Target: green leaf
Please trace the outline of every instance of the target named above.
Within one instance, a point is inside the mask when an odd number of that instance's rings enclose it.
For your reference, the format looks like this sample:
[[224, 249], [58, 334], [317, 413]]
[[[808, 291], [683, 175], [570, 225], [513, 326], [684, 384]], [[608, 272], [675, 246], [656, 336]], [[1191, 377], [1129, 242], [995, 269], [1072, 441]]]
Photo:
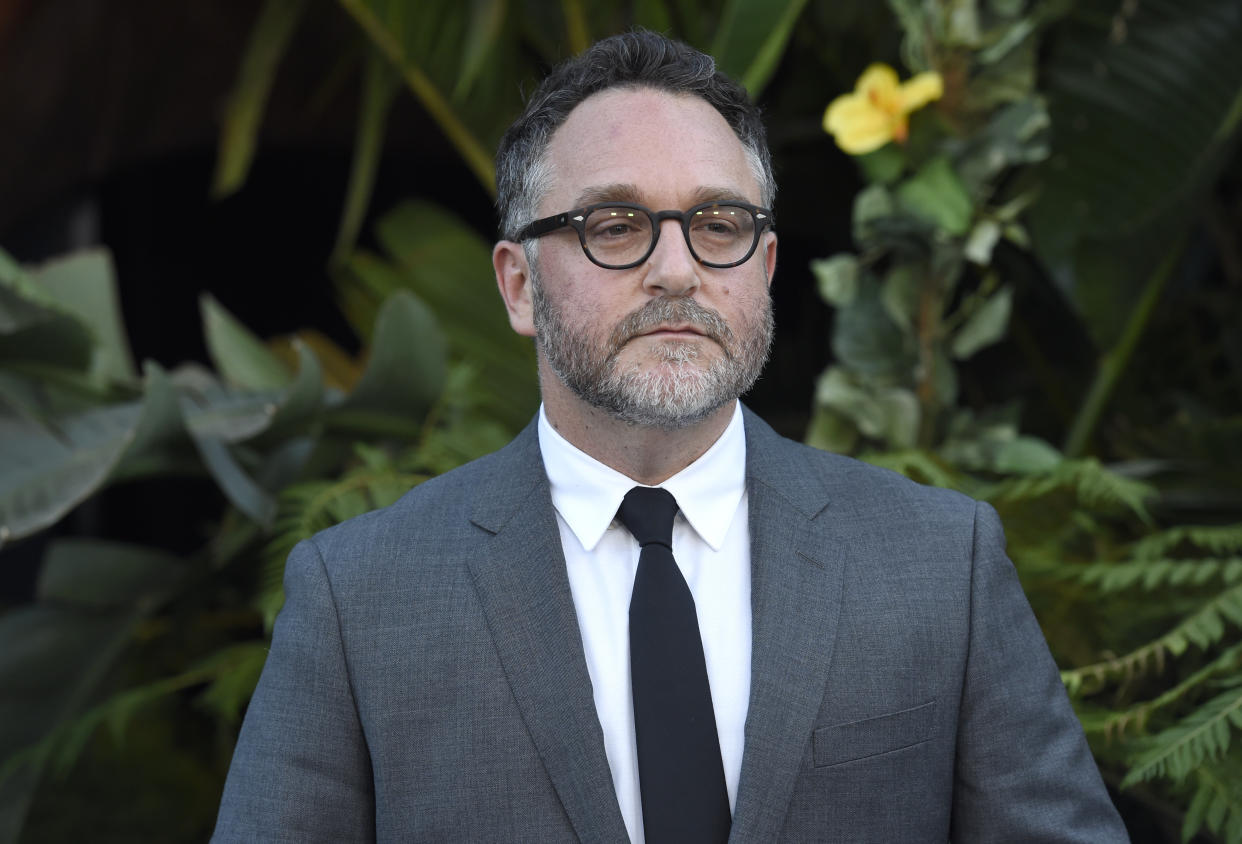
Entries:
[[[816, 405], [831, 410], [851, 421], [864, 436], [895, 448], [907, 448], [913, 445], [917, 436], [920, 414], [918, 399], [908, 390], [901, 388], [868, 389], [841, 367], [833, 366], [824, 372], [817, 383], [816, 394]], [[841, 433], [837, 432], [833, 439], [840, 439]]]
[[1135, 231], [1173, 208], [1227, 163], [1223, 148], [1236, 128], [1242, 96], [1242, 8], [1233, 0], [1147, 0], [1137, 5], [1113, 27], [1101, 23], [1114, 20], [1118, 5], [1112, 0], [1079, 0], [1073, 13], [1054, 29], [1044, 65], [1054, 126], [1058, 126], [1053, 159], [1041, 171], [1045, 187], [1038, 203], [1036, 244], [1048, 244], [1062, 231], [1070, 244], [1082, 237], [1109, 237]]
[[462, 54], [461, 65], [456, 86], [452, 94], [452, 99], [459, 102], [467, 95], [483, 68], [487, 58], [496, 47], [505, 19], [508, 4], [507, 0], [470, 0], [469, 28]]
[[200, 697], [200, 702], [204, 707], [222, 718], [226, 723], [235, 724], [241, 720], [242, 711], [252, 695], [266, 660], [269, 649], [268, 641], [261, 641], [231, 646], [215, 654], [199, 666], [214, 675], [214, 679]]
[[923, 166], [917, 173], [898, 187], [897, 196], [902, 206], [908, 211], [953, 235], [959, 236], [968, 233], [974, 212], [973, 202], [949, 161], [943, 157], [937, 157]]
[[995, 471], [1006, 474], [1032, 474], [1050, 471], [1060, 464], [1063, 458], [1060, 452], [1047, 442], [1036, 437], [1028, 436], [1021, 436], [1002, 444], [996, 450], [993, 464]]
[[27, 535], [52, 524], [87, 497], [99, 489], [124, 461], [147, 457], [184, 431], [173, 387], [157, 365], [148, 364], [147, 391], [142, 401], [93, 409], [57, 421], [55, 427], [44, 426], [0, 409], [0, 476], [0, 543]]
[[990, 263], [993, 250], [1002, 235], [1002, 229], [999, 223], [992, 219], [982, 219], [973, 228], [963, 249], [964, 256], [969, 260], [978, 265], [985, 266]]
[[744, 85], [753, 99], [758, 96], [772, 76], [783, 54], [795, 23], [807, 0], [727, 0], [710, 52], [721, 70]]
[[847, 307], [838, 308], [835, 313], [832, 340], [832, 349], [837, 360], [864, 378], [908, 378], [917, 358], [911, 339], [896, 325], [886, 311], [879, 297], [879, 284], [865, 283], [859, 287], [857, 298]]
[[212, 476], [230, 502], [253, 521], [268, 528], [276, 518], [276, 500], [256, 482], [240, 464], [230, 448], [223, 440], [214, 437], [194, 436], [194, 441], [201, 458]]
[[214, 365], [227, 381], [238, 386], [254, 390], [275, 390], [285, 387], [291, 379], [288, 369], [262, 342], [209, 294], [205, 293], [200, 298], [200, 308], [208, 351]]
[[38, 587], [38, 598], [43, 601], [76, 605], [86, 608], [123, 607], [153, 600], [163, 595], [187, 575], [187, 566], [181, 559], [162, 550], [124, 543], [91, 539], [64, 539], [55, 540], [49, 547], [42, 563]]
[[87, 371], [91, 365], [94, 340], [87, 326], [76, 317], [58, 308], [33, 301], [8, 285], [0, 285], [0, 364], [10, 366], [15, 363], [30, 363], [47, 364], [79, 371]]
[[444, 384], [447, 363], [445, 340], [432, 312], [412, 294], [403, 291], [395, 294], [385, 302], [378, 315], [368, 365], [353, 392], [346, 401], [346, 407], [386, 413], [413, 421], [421, 420], [439, 396]]
[[311, 346], [299, 339], [294, 339], [294, 347], [299, 357], [299, 369], [293, 381], [278, 400], [268, 430], [264, 432], [265, 437], [282, 437], [315, 416], [324, 405], [323, 369]]
[[83, 706], [103, 675], [126, 644], [136, 617], [130, 612], [83, 612], [55, 606], [32, 606], [8, 612], [0, 617], [0, 752], [0, 840], [16, 842], [31, 799], [49, 759], [45, 753], [14, 763], [14, 753], [30, 746]]
[[892, 195], [883, 184], [873, 184], [866, 187], [855, 196], [852, 212], [852, 235], [856, 244], [863, 247], [876, 233], [875, 222], [892, 216], [896, 210]]
[[336, 239], [329, 262], [333, 267], [342, 264], [354, 246], [371, 198], [383, 149], [387, 117], [399, 87], [400, 80], [387, 60], [373, 47], [368, 50], [363, 77], [362, 93], [355, 133], [354, 146], [348, 188]]
[[953, 357], [958, 360], [967, 359], [980, 350], [1004, 338], [1012, 308], [1013, 292], [1011, 287], [1004, 286], [991, 295], [976, 308], [964, 324], [954, 335], [951, 342], [951, 349]]
[[257, 393], [240, 391], [224, 386], [210, 372], [195, 365], [183, 365], [171, 375], [170, 381], [177, 389], [178, 401], [186, 428], [192, 436], [218, 439], [230, 443], [239, 443], [264, 432], [269, 426], [276, 411], [275, 394], [270, 392]]
[[1122, 789], [1140, 782], [1158, 777], [1168, 778], [1176, 782], [1182, 781], [1202, 763], [1216, 759], [1228, 749], [1231, 738], [1230, 716], [1242, 707], [1242, 688], [1235, 687], [1211, 699], [1175, 725], [1155, 735], [1133, 759], [1130, 770], [1122, 783]]
[[236, 82], [226, 104], [219, 143], [219, 156], [213, 182], [212, 195], [218, 198], [232, 194], [244, 183], [253, 159], [260, 122], [275, 79], [277, 69], [306, 6], [306, 0], [266, 0], [252, 29]]
[[94, 375], [120, 381], [136, 379], [137, 374], [125, 332], [112, 259], [109, 250], [100, 248], [87, 250], [47, 262], [33, 271], [34, 281], [56, 301], [58, 305], [90, 328], [94, 339], [91, 370]]
[[0, 284], [8, 286], [15, 286], [18, 282], [25, 274], [19, 264], [6, 250], [0, 247]]
[[478, 126], [486, 124], [499, 138], [500, 122], [506, 123], [518, 109], [511, 106], [520, 95], [511, 73], [497, 72], [495, 84], [504, 89], [492, 88], [485, 97], [478, 92], [456, 109], [443, 92], [454, 87], [461, 63], [461, 35], [465, 30], [470, 7], [455, 0], [412, 4], [377, 2], [370, 0], [339, 0], [340, 4], [399, 73], [408, 88], [417, 98], [489, 194], [495, 196], [495, 173], [489, 144], [483, 141]]
[[515, 433], [527, 423], [538, 405], [538, 390], [533, 343], [513, 332], [496, 287], [489, 242], [457, 218], [437, 206], [423, 202], [405, 202], [387, 214], [377, 224], [377, 236], [392, 260], [391, 264], [361, 253], [350, 260], [350, 274], [343, 282], [345, 291], [366, 290], [367, 296], [358, 304], [382, 299], [391, 290], [404, 288], [410, 290], [433, 311], [456, 360], [470, 360], [479, 372], [479, 382], [487, 401], [480, 412], [500, 421]]
[[872, 152], [854, 156], [854, 159], [859, 166], [868, 182], [888, 185], [896, 181], [903, 171], [906, 164], [905, 155], [901, 147], [895, 144], [890, 143]]
[[880, 298], [885, 311], [895, 324], [906, 332], [912, 332], [919, 308], [923, 282], [921, 275], [926, 270], [909, 264], [896, 264], [889, 271], [882, 283]]
[[859, 268], [857, 257], [849, 253], [840, 253], [829, 258], [813, 260], [810, 267], [817, 280], [820, 294], [824, 301], [836, 307], [845, 307], [852, 303], [857, 293]]

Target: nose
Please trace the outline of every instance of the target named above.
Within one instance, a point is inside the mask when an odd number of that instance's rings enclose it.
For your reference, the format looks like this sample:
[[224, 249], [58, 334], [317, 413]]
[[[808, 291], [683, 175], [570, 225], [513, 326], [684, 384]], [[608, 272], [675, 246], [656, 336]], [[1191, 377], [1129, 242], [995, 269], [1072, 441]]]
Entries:
[[701, 285], [700, 267], [690, 251], [679, 221], [670, 219], [661, 221], [660, 235], [655, 248], [645, 264], [644, 288], [653, 295], [680, 296], [689, 296]]

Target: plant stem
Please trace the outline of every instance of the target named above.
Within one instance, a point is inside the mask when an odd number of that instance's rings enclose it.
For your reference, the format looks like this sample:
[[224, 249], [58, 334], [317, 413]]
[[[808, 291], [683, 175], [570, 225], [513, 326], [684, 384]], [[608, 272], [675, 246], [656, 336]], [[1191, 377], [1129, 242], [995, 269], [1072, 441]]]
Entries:
[[919, 354], [919, 376], [916, 380], [916, 395], [920, 408], [919, 427], [916, 440], [921, 448], [929, 448], [934, 444], [937, 418], [940, 403], [936, 388], [937, 371], [936, 342], [942, 331], [943, 321], [942, 281], [929, 265], [924, 276], [919, 302], [916, 331]]
[[360, 0], [339, 0], [340, 3], [378, 47], [399, 70], [404, 80], [459, 152], [467, 165], [491, 196], [495, 197], [496, 189], [492, 158], [490, 154], [465, 125], [430, 79], [419, 67], [410, 63], [401, 45], [378, 17]]
[[1066, 457], [1073, 458], [1082, 456], [1091, 440], [1103, 412], [1114, 392], [1153, 313], [1168, 280], [1176, 267], [1187, 238], [1184, 233], [1151, 275], [1140, 299], [1133, 309], [1121, 336], [1111, 350], [1102, 357], [1095, 377], [1070, 429], [1063, 448]]

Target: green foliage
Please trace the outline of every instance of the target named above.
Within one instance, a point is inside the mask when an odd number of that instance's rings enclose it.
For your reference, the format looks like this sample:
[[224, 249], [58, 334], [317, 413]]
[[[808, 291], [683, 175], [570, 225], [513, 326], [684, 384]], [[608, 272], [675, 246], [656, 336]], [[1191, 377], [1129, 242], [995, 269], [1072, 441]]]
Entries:
[[[0, 614], [0, 787], [0, 840], [15, 838], [45, 768], [64, 778], [105, 728], [119, 747], [135, 720], [177, 716], [186, 700], [230, 734], [261, 671], [272, 619], [281, 604], [280, 573], [292, 543], [334, 523], [391, 502], [423, 479], [498, 447], [512, 436], [513, 427], [489, 418], [477, 368], [448, 362], [448, 345], [438, 317], [407, 289], [390, 289], [374, 301], [369, 351], [348, 395], [325, 385], [325, 372], [310, 344], [295, 341], [296, 371], [214, 300], [205, 297], [201, 308], [208, 348], [220, 374], [191, 364], [168, 371], [148, 360], [142, 381], [127, 378], [124, 332], [107, 329], [109, 314], [119, 319], [110, 259], [99, 251], [27, 271], [0, 260], [0, 471], [0, 540], [23, 537], [48, 526], [113, 481], [188, 474], [211, 477], [229, 508], [208, 545], [186, 559], [134, 545], [67, 539], [49, 545], [36, 604]], [[96, 304], [105, 318], [100, 331], [84, 309], [60, 305], [58, 295]], [[507, 386], [518, 407], [533, 407], [533, 380]], [[217, 789], [217, 754], [201, 760], [197, 780]], [[153, 663], [140, 656], [157, 642], [176, 655]], [[255, 587], [239, 592], [232, 583], [248, 568]], [[502, 340], [478, 333], [471, 340], [483, 351]], [[343, 353], [316, 340], [335, 359]]]
[[213, 194], [222, 197], [235, 192], [244, 181], [254, 156], [259, 124], [274, 82], [276, 71], [307, 5], [306, 0], [266, 0], [253, 29], [239, 72], [238, 80], [226, 106], [219, 147], [219, 158], [213, 184]]
[[333, 525], [378, 508], [389, 506], [411, 488], [427, 478], [426, 474], [405, 470], [380, 450], [359, 443], [354, 447], [362, 463], [338, 479], [310, 481], [290, 486], [281, 492], [278, 515], [271, 538], [265, 550], [255, 602], [269, 633], [284, 600], [282, 583], [285, 561], [296, 544]]
[[[833, 450], [929, 447], [946, 437], [959, 390], [955, 362], [971, 358], [1004, 337], [1013, 305], [1013, 288], [989, 270], [993, 249], [1002, 238], [1022, 242], [1026, 236], [1016, 218], [1030, 197], [1006, 193], [1014, 168], [1046, 158], [1048, 117], [1035, 85], [1032, 21], [1017, 8], [979, 13], [974, 4], [956, 4], [953, 10], [904, 3], [893, 3], [907, 33], [907, 56], [913, 68], [937, 70], [946, 82], [939, 115], [915, 114], [907, 142], [896, 141], [859, 159], [861, 173], [870, 183], [853, 202], [853, 232], [859, 255], [844, 254], [813, 264], [823, 298], [834, 307], [833, 350], [837, 362], [820, 379], [808, 441]], [[927, 40], [928, 33], [941, 33], [949, 42]]]
[[1134, 757], [1130, 771], [1122, 785], [1126, 786], [1157, 777], [1165, 777], [1180, 781], [1205, 762], [1218, 758], [1229, 749], [1232, 730], [1242, 728], [1242, 676], [1235, 680], [1235, 686], [1211, 699], [1177, 724], [1151, 737], [1142, 750]]
[[[1242, 655], [1242, 523], [1167, 525], [1173, 501], [1211, 502], [1192, 513], [1203, 522], [1237, 518], [1235, 437], [1220, 434], [1194, 456], [1235, 470], [1194, 473], [1173, 447], [1168, 462], [1136, 460], [1126, 466], [1108, 466], [1090, 454], [1100, 426], [1180, 265], [1196, 192], [1218, 175], [1240, 117], [1242, 12], [1227, 0], [1142, 3], [924, 3], [893, 0], [909, 68], [942, 73], [944, 99], [912, 119], [909, 137], [857, 160], [866, 185], [853, 200], [855, 250], [812, 264], [821, 296], [834, 309], [833, 362], [818, 381], [808, 443], [854, 453], [923, 482], [954, 488], [994, 503], [1006, 524], [1009, 554], [1017, 567], [1103, 771], [1139, 800], [1185, 809], [1182, 836], [1187, 841], [1204, 827], [1228, 842], [1242, 842]], [[1105, 353], [1080, 365], [1095, 377], [1077, 409], [1067, 411], [1064, 451], [1022, 431], [1018, 405], [964, 407], [958, 368], [1009, 334], [1026, 277], [1009, 275], [1015, 264], [994, 261], [1004, 241], [1047, 274]], [[1060, 333], [1046, 328], [1023, 346], [1032, 369], [1048, 373], [1046, 346]], [[1179, 417], [1199, 437], [1206, 424]], [[1221, 420], [1191, 403], [1219, 431]], [[1042, 49], [1043, 79], [1033, 72]]]
[[1202, 825], [1229, 842], [1242, 841], [1242, 765], [1236, 752], [1227, 758], [1202, 764], [1194, 772], [1194, 794], [1184, 820], [1181, 833], [1184, 841], [1189, 841]]
[[773, 74], [791, 35], [794, 25], [806, 4], [806, 0], [729, 0], [725, 4], [717, 31], [708, 51], [716, 60], [720, 69], [743, 84], [756, 99]]
[[483, 415], [500, 421], [515, 431], [527, 422], [536, 407], [536, 381], [533, 343], [511, 331], [503, 308], [499, 307], [488, 242], [459, 219], [428, 203], [416, 201], [398, 205], [377, 222], [377, 235], [387, 257], [360, 251], [351, 258], [340, 283], [347, 313], [356, 326], [369, 324], [378, 304], [397, 291], [410, 291], [433, 313], [447, 343], [449, 359], [470, 362], [477, 376], [473, 379], [474, 399]]

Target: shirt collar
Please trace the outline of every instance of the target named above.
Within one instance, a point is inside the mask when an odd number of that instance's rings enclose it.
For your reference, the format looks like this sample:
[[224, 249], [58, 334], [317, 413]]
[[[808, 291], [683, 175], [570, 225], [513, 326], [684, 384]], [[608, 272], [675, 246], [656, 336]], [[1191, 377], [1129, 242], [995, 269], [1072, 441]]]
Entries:
[[[541, 405], [538, 422], [539, 445], [550, 484], [553, 505], [587, 552], [593, 550], [611, 524], [624, 496], [637, 483], [575, 447], [554, 429]], [[673, 494], [686, 521], [713, 550], [720, 551], [745, 489], [745, 436], [740, 402], [736, 402], [734, 412], [725, 430], [711, 447], [691, 464], [659, 485]]]

